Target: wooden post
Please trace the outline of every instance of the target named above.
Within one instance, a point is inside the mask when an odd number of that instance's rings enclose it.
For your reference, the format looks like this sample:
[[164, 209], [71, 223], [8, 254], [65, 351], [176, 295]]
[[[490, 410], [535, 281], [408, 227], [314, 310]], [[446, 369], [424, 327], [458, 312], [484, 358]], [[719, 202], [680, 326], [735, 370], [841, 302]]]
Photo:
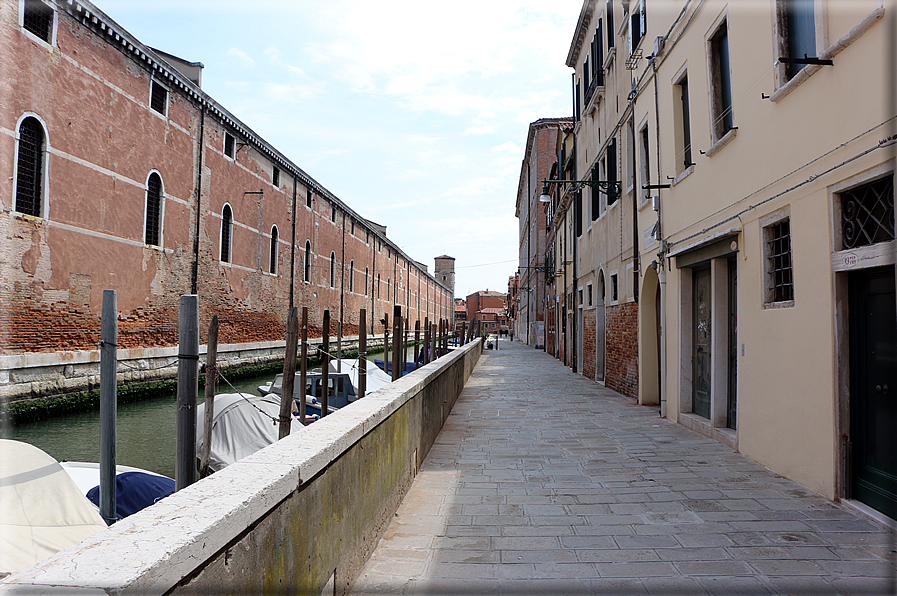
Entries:
[[409, 321], [406, 316], [403, 320], [403, 342], [402, 347], [403, 359], [403, 373], [404, 373], [406, 364], [408, 360], [408, 341], [410, 329]]
[[214, 411], [214, 399], [218, 375], [216, 364], [219, 323], [217, 315], [214, 315], [209, 327], [207, 346], [207, 352], [206, 373], [204, 393], [204, 423], [203, 442], [200, 461], [200, 478], [205, 477], [208, 473], [210, 454], [212, 430]]
[[307, 425], [306, 416], [306, 398], [307, 376], [308, 340], [308, 307], [302, 307], [301, 335], [301, 348], [300, 371], [300, 386], [299, 419], [303, 425]]
[[299, 333], [298, 308], [294, 307], [290, 309], [287, 323], [285, 360], [284, 365], [279, 420], [278, 441], [290, 434], [292, 414], [292, 407], [294, 392], [298, 337]]
[[466, 321], [462, 321], [461, 326], [461, 334], [459, 340], [459, 345], [467, 342], [466, 334], [466, 330], [467, 326]]
[[367, 310], [361, 308], [359, 315], [359, 333], [358, 356], [358, 398], [364, 397], [366, 393], [367, 349], [366, 311]]
[[400, 305], [394, 305], [393, 320], [393, 351], [392, 378], [393, 381], [400, 379], [404, 368], [404, 363], [400, 362], [401, 356], [401, 324], [402, 318]]
[[424, 326], [423, 333], [424, 331], [423, 348], [424, 352], [423, 359], [424, 366], [430, 362], [430, 329], [429, 320], [426, 316], [424, 322]]
[[196, 472], [196, 405], [198, 389], [199, 332], [198, 323], [198, 295], [182, 295], [180, 300], [179, 321], [179, 356], [177, 387], [177, 412], [176, 467], [175, 471], [176, 490], [180, 490], [195, 482]]
[[321, 388], [321, 416], [322, 418], [328, 414], [329, 402], [329, 348], [330, 316], [330, 310], [324, 310], [323, 319], [322, 353], [321, 362], [322, 367]]
[[116, 521], [116, 430], [117, 408], [117, 295], [115, 290], [103, 290], [103, 298], [101, 323], [100, 372], [100, 494], [99, 498], [100, 514], [109, 526]]
[[388, 327], [389, 313], [384, 313], [384, 319], [382, 320], [384, 328], [384, 338], [383, 342], [384, 352], [384, 373], [390, 374], [389, 359], [389, 325]]
[[420, 320], [418, 319], [415, 324], [414, 349], [414, 355], [415, 369], [419, 368], [420, 364]]

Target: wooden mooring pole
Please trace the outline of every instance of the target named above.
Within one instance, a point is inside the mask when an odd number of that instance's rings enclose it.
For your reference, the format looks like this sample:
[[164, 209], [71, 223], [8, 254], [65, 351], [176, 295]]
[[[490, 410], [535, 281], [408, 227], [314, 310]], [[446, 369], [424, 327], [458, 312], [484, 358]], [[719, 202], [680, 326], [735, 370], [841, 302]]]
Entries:
[[199, 472], [200, 478], [205, 477], [208, 473], [211, 445], [211, 440], [214, 410], [214, 399], [218, 375], [216, 364], [219, 323], [217, 315], [214, 315], [209, 327], [207, 349], [206, 374], [204, 392], [204, 430]]
[[179, 321], [179, 337], [177, 395], [177, 425], [175, 483], [177, 491], [196, 482], [196, 406], [198, 390], [199, 339], [198, 310], [198, 295], [182, 295], [180, 300]]
[[309, 424], [306, 420], [306, 399], [307, 373], [308, 341], [308, 308], [303, 306], [302, 310], [300, 360], [300, 390], [299, 413], [299, 418], [303, 425]]
[[323, 319], [321, 364], [322, 368], [321, 389], [321, 416], [322, 418], [328, 414], [329, 404], [329, 358], [330, 310], [324, 310]]
[[366, 309], [361, 309], [359, 315], [359, 326], [358, 363], [358, 398], [364, 397], [366, 393], [367, 361], [366, 357], [367, 351]]
[[117, 400], [117, 298], [115, 290], [104, 290], [102, 308], [100, 354], [100, 490], [99, 500], [100, 514], [109, 526], [116, 521], [116, 434]]
[[415, 369], [420, 368], [420, 361], [419, 363], [420, 355], [420, 320], [418, 319], [415, 323], [414, 348], [414, 357]]
[[295, 384], [295, 377], [297, 354], [297, 347], [299, 331], [298, 308], [293, 306], [289, 312], [286, 335], [286, 349], [283, 373], [281, 400], [279, 415], [278, 441], [290, 434], [292, 414], [292, 407]]
[[401, 306], [394, 304], [393, 321], [393, 346], [392, 380], [394, 381], [401, 378], [404, 366], [404, 362], [400, 362], [402, 354], [401, 350], [402, 326]]

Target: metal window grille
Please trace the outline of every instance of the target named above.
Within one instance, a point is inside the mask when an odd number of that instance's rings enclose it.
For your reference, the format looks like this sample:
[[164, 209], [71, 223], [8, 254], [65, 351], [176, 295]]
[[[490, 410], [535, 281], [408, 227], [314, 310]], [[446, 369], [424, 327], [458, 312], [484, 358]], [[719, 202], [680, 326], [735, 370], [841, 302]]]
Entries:
[[20, 124], [17, 170], [17, 177], [15, 210], [21, 213], [40, 217], [41, 212], [41, 205], [43, 170], [44, 135], [42, 125], [34, 118], [27, 118]]
[[50, 44], [54, 17], [54, 9], [40, 0], [26, 0], [23, 15], [23, 25], [25, 29], [44, 41]]
[[278, 230], [276, 226], [273, 226], [271, 233], [270, 255], [269, 262], [269, 272], [273, 274], [277, 273], [278, 238]]
[[162, 193], [162, 183], [159, 174], [152, 173], [147, 181], [145, 235], [145, 244], [155, 246], [160, 246], [161, 201]]
[[221, 262], [231, 262], [230, 248], [232, 227], [232, 212], [230, 207], [226, 205], [223, 210], [221, 239], [220, 258]]
[[152, 109], [160, 114], [165, 115], [168, 95], [168, 90], [157, 82], [153, 81], [151, 89], [151, 96], [150, 107]]
[[280, 182], [280, 171], [277, 166], [273, 166], [272, 175], [272, 185], [279, 188]]
[[845, 192], [841, 194], [842, 216], [842, 240], [845, 249], [895, 240], [894, 186], [893, 175], [887, 177]]
[[227, 157], [234, 159], [235, 155], [235, 139], [230, 133], [225, 133], [225, 137], [224, 152]]
[[769, 291], [773, 302], [782, 302], [794, 300], [792, 259], [790, 235], [790, 219], [785, 219], [768, 227], [768, 257]]

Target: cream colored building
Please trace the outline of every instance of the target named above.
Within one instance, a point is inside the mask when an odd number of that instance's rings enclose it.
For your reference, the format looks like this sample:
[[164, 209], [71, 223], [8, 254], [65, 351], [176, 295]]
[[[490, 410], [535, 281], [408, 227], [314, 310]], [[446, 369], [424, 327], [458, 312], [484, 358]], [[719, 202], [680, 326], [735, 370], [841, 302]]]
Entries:
[[[895, 70], [894, 21], [897, 5], [879, 0], [741, 0], [641, 0], [609, 3], [585, 0], [568, 62], [580, 83], [577, 167], [581, 179], [596, 162], [602, 177], [610, 140], [615, 137], [623, 195], [618, 203], [584, 229], [580, 247], [580, 285], [599, 284], [599, 274], [618, 273], [620, 300], [638, 300], [638, 397], [642, 404], [659, 404], [663, 416], [728, 445], [775, 471], [833, 499], [844, 499], [869, 512], [897, 517], [897, 334], [894, 231], [895, 107], [890, 99]], [[584, 98], [582, 80], [598, 55], [606, 84]], [[614, 12], [610, 54], [607, 37], [608, 10]], [[633, 258], [630, 241], [637, 237], [638, 259]], [[631, 282], [633, 269], [638, 275], [638, 293]]]

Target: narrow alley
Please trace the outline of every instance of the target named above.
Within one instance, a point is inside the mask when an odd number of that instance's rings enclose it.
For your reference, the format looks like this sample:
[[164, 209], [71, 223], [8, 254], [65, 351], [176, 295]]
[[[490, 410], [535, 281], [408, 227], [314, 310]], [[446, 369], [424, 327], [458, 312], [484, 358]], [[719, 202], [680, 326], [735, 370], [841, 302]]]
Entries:
[[642, 406], [575, 373], [550, 356], [517, 343], [502, 341], [498, 351], [486, 350], [394, 519], [354, 586], [354, 594], [813, 594], [895, 594], [895, 535], [791, 481], [776, 475], [723, 445], [659, 417], [656, 408]]

